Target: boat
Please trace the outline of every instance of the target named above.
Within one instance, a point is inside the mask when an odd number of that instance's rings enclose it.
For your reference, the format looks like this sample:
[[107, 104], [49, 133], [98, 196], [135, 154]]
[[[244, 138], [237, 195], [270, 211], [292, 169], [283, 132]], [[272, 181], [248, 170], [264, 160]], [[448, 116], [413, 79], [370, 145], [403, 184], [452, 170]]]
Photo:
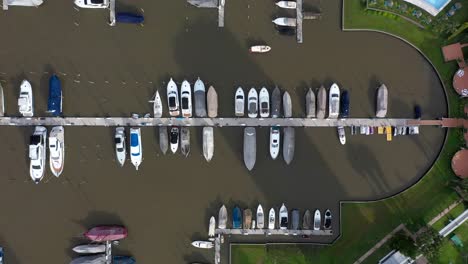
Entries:
[[0, 247], [0, 264], [4, 264], [4, 248], [2, 247]]
[[327, 93], [325, 87], [322, 85], [319, 89], [317, 95], [316, 101], [317, 105], [317, 118], [320, 119], [324, 119], [326, 114], [327, 100]]
[[279, 216], [280, 229], [282, 230], [286, 230], [288, 227], [288, 211], [284, 203], [283, 203], [280, 209]]
[[407, 127], [406, 126], [402, 126], [401, 129], [401, 133], [402, 135], [406, 135], [407, 131]]
[[284, 117], [287, 118], [291, 118], [292, 116], [292, 105], [291, 98], [288, 92], [286, 91], [283, 95], [283, 105]]
[[44, 168], [45, 164], [46, 157], [47, 135], [47, 129], [42, 126], [36, 126], [32, 136], [30, 138], [29, 152], [30, 164], [30, 175], [33, 181], [37, 184], [43, 179], [45, 170]]
[[168, 135], [167, 128], [166, 126], [162, 126], [160, 127], [159, 128], [159, 138], [160, 148], [161, 152], [165, 155], [167, 153], [168, 147]]
[[74, 259], [69, 263], [71, 264], [102, 264], [106, 263], [106, 258], [105, 254], [99, 254], [95, 255], [91, 255], [78, 257]]
[[210, 218], [209, 225], [208, 233], [209, 237], [214, 237], [215, 235], [215, 233], [216, 221], [214, 216], [213, 216]]
[[[74, 0], [74, 4], [79, 7], [82, 8], [109, 8], [110, 2], [110, 0], [91, 1], [83, 0]], [[31, 0], [34, 1], [40, 1], [42, 4], [42, 0]]]
[[370, 132], [371, 130], [369, 126], [365, 126], [366, 131], [366, 135], [370, 135]]
[[93, 227], [83, 234], [86, 238], [94, 242], [99, 242], [114, 241], [121, 240], [127, 237], [128, 233], [127, 229], [123, 226], [113, 225], [109, 225], [111, 226], [101, 226]]
[[317, 209], [314, 214], [314, 228], [312, 229], [316, 230], [320, 230], [321, 222], [321, 215], [320, 210]]
[[392, 131], [391, 133], [392, 127], [390, 126], [386, 126], [386, 140], [388, 141], [392, 141]]
[[366, 126], [361, 126], [360, 129], [360, 133], [361, 135], [365, 135], [366, 133]]
[[49, 80], [49, 94], [48, 101], [47, 112], [51, 113], [54, 117], [60, 116], [62, 113], [62, 89], [60, 79], [56, 76], [58, 75], [52, 75]]
[[271, 208], [269, 212], [268, 225], [268, 229], [272, 230], [275, 229], [275, 225], [276, 219], [275, 212], [274, 208]]
[[243, 221], [243, 229], [249, 229], [251, 228], [252, 220], [252, 213], [251, 209], [246, 209], [244, 210]]
[[256, 118], [258, 114], [258, 95], [256, 90], [254, 89], [256, 88], [251, 88], [249, 91], [248, 96], [248, 100], [247, 104], [248, 108], [248, 116], [251, 118]]
[[408, 134], [411, 135], [415, 135], [419, 134], [419, 126], [409, 126]]
[[250, 171], [252, 170], [256, 162], [256, 129], [253, 127], [246, 127], [244, 130], [244, 144], [243, 151], [244, 161], [246, 168]]
[[179, 128], [177, 127], [172, 127], [170, 131], [170, 144], [172, 153], [174, 153], [175, 154], [177, 152], [179, 143]]
[[370, 133], [369, 131], [370, 135], [372, 135], [374, 134], [374, 127], [371, 126], [369, 129], [370, 129]]
[[242, 220], [241, 210], [237, 205], [233, 210], [233, 229], [239, 229], [241, 228]]
[[294, 157], [295, 143], [295, 129], [292, 127], [285, 127], [284, 130], [283, 154], [283, 157], [287, 165], [288, 164], [289, 165], [292, 161]]
[[112, 264], [136, 264], [136, 259], [130, 256], [113, 256], [112, 259]]
[[291, 229], [294, 230], [299, 230], [300, 215], [299, 210], [295, 209], [293, 209], [291, 213], [291, 219], [292, 217], [291, 225]]
[[260, 117], [265, 118], [266, 118], [269, 116], [270, 112], [270, 103], [269, 94], [268, 90], [264, 87], [260, 90], [259, 97], [260, 113]]
[[251, 229], [255, 229], [256, 227], [256, 221], [254, 220], [252, 220], [252, 224]]
[[340, 103], [341, 101], [340, 110], [340, 117], [343, 118], [348, 118], [349, 116], [349, 110], [350, 106], [349, 95], [348, 91], [344, 91], [341, 96]]
[[235, 110], [235, 116], [241, 117], [244, 116], [245, 112], [245, 96], [242, 87], [238, 87], [235, 93], [235, 98], [234, 102]]
[[356, 127], [355, 126], [351, 126], [351, 135], [355, 135], [356, 133]]
[[64, 126], [56, 126], [52, 128], [49, 137], [49, 160], [50, 168], [53, 174], [58, 178], [63, 171], [65, 158], [64, 132]]
[[276, 118], [280, 117], [281, 113], [281, 101], [282, 103], [281, 96], [281, 92], [279, 88], [277, 87], [276, 86], [272, 93], [271, 100], [271, 116], [274, 118]]
[[74, 247], [72, 250], [77, 253], [80, 254], [91, 254], [104, 253], [106, 250], [106, 245], [104, 244], [82, 244], [84, 245], [79, 245]]
[[332, 218], [331, 211], [328, 209], [327, 209], [324, 216], [324, 229], [331, 229], [332, 223]]
[[302, 228], [302, 229], [307, 230], [309, 230], [311, 227], [311, 214], [309, 210], [306, 210], [303, 217]]
[[381, 84], [379, 88], [377, 90], [377, 100], [376, 105], [377, 103], [376, 110], [376, 117], [383, 118], [385, 117], [387, 113], [388, 101], [388, 90], [385, 84]]
[[153, 100], [149, 101], [152, 103], [153, 103], [153, 113], [155, 118], [161, 118], [163, 113], [163, 107], [161, 98], [158, 90], [156, 90]]
[[222, 205], [222, 206], [219, 211], [218, 220], [218, 228], [221, 229], [226, 229], [227, 217], [227, 210], [225, 206], [226, 205]]
[[18, 100], [18, 105], [20, 114], [25, 117], [31, 117], [34, 115], [33, 100], [32, 86], [31, 85], [27, 80], [23, 80], [20, 86], [20, 92]]
[[[144, 16], [138, 14], [127, 12], [117, 12], [115, 16], [115, 21], [121, 23], [138, 24], [142, 24], [144, 21]], [[103, 0], [99, 0], [101, 1]]]
[[169, 112], [170, 116], [177, 116], [180, 114], [179, 103], [178, 89], [176, 84], [173, 80], [172, 78], [171, 78], [167, 86], [167, 96]]
[[180, 130], [180, 141], [182, 155], [186, 156], [187, 158], [190, 152], [190, 131], [188, 127], [182, 127]]
[[306, 117], [309, 118], [315, 118], [316, 116], [316, 105], [315, 94], [312, 90], [310, 87], [306, 95]]
[[263, 208], [260, 203], [260, 205], [257, 208], [256, 217], [257, 225], [258, 229], [263, 229], [264, 227], [264, 213]]
[[5, 114], [5, 110], [4, 93], [3, 88], [1, 84], [0, 85], [0, 115], [2, 118]]
[[416, 105], [414, 108], [414, 118], [417, 119], [421, 119], [422, 112], [421, 107], [420, 105]]
[[195, 248], [209, 249], [214, 247], [214, 243], [211, 241], [193, 241], [192, 244], [192, 246], [197, 247]]
[[115, 131], [114, 139], [116, 156], [117, 160], [121, 166], [123, 166], [126, 160], [126, 145], [125, 128], [123, 127], [117, 127]]
[[251, 46], [249, 50], [252, 53], [266, 53], [270, 51], [271, 51], [271, 47], [267, 45], [253, 45], [255, 46]]
[[213, 118], [217, 117], [218, 113], [218, 96], [216, 91], [214, 87], [212, 86], [210, 86], [208, 90], [207, 97], [207, 103], [208, 113], [208, 117]]
[[270, 127], [270, 154], [273, 160], [274, 160], [278, 157], [280, 148], [280, 128], [277, 126], [273, 126], [275, 127]]
[[213, 127], [204, 127], [203, 130], [203, 154], [205, 158], [209, 163], [213, 157], [214, 151], [214, 134]]
[[130, 151], [131, 161], [137, 171], [142, 161], [142, 152], [141, 133], [141, 129], [139, 128], [130, 128]]
[[328, 118], [329, 118], [333, 119], [338, 117], [339, 112], [340, 96], [340, 91], [338, 85], [335, 83], [333, 83], [330, 89], [329, 94], [329, 113]]
[[292, 27], [296, 27], [296, 18], [278, 17], [280, 18], [277, 18], [272, 21], [275, 25], [282, 26]]
[[198, 78], [194, 85], [194, 94], [195, 112], [195, 116], [200, 117], [205, 117], [207, 116], [206, 103], [206, 92], [204, 82], [199, 78]]
[[346, 141], [345, 130], [343, 126], [338, 126], [337, 128], [339, 139], [341, 144], [344, 145], [346, 144]]
[[192, 102], [191, 87], [189, 82], [185, 80], [182, 82], [181, 89], [181, 101], [180, 105], [181, 105], [182, 116], [188, 118], [192, 116]]
[[279, 1], [275, 3], [278, 7], [286, 9], [296, 9], [297, 5], [298, 4], [294, 1]]

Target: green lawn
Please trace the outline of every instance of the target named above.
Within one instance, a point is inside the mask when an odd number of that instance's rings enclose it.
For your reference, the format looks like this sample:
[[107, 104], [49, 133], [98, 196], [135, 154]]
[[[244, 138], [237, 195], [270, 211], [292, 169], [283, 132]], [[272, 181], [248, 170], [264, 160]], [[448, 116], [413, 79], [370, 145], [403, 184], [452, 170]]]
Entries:
[[[440, 250], [440, 255], [437, 263], [456, 263], [465, 264], [468, 256], [468, 223], [466, 222], [459, 227], [450, 235], [445, 239], [442, 246]], [[454, 245], [450, 238], [454, 233], [460, 238], [463, 243], [463, 248]]]
[[460, 214], [466, 210], [466, 205], [463, 203], [461, 203], [454, 208], [447, 214], [438, 221], [435, 223], [434, 223], [432, 227], [438, 231], [439, 231], [444, 227], [452, 220], [459, 216]]

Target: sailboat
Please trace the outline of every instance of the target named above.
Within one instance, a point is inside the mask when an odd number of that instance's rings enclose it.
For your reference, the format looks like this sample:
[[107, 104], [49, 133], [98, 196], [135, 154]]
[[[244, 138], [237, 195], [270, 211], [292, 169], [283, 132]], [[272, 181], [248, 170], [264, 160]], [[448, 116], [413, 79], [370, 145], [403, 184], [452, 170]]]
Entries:
[[52, 75], [49, 80], [49, 92], [48, 103], [47, 112], [51, 113], [54, 117], [59, 116], [62, 114], [62, 90], [61, 83], [57, 75]]
[[23, 80], [20, 86], [20, 92], [18, 100], [18, 105], [20, 114], [25, 117], [31, 117], [34, 115], [33, 100], [32, 86], [31, 85], [27, 80]]
[[104, 253], [106, 249], [106, 245], [104, 244], [82, 244], [84, 245], [79, 245], [74, 247], [72, 250], [77, 253], [82, 254], [91, 254]]
[[306, 210], [303, 217], [303, 223], [302, 228], [305, 230], [309, 230], [311, 227], [311, 215], [310, 210]]
[[289, 165], [292, 161], [294, 157], [295, 147], [295, 128], [291, 127], [285, 127], [283, 131], [284, 131], [283, 146], [283, 158], [287, 165]]
[[178, 116], [180, 113], [179, 104], [178, 91], [176, 83], [174, 82], [172, 78], [171, 78], [167, 86], [167, 96], [169, 112], [170, 116]]
[[125, 128], [123, 127], [117, 127], [115, 133], [114, 139], [116, 155], [117, 161], [119, 162], [120, 166], [123, 166], [126, 160], [126, 143]]
[[214, 87], [212, 86], [210, 86], [208, 90], [207, 97], [207, 103], [208, 113], [208, 117], [213, 118], [217, 117], [218, 113], [218, 96], [216, 91]]
[[252, 210], [250, 209], [246, 209], [244, 210], [243, 223], [243, 229], [250, 229], [252, 225]]
[[271, 117], [276, 118], [277, 118], [280, 116], [281, 112], [281, 92], [279, 88], [277, 87], [276, 86], [272, 93], [271, 100]]
[[291, 118], [292, 116], [292, 103], [291, 98], [288, 92], [286, 91], [283, 95], [283, 105], [284, 117], [287, 118]]
[[388, 102], [388, 90], [384, 83], [378, 88], [377, 93], [377, 104], [376, 117], [382, 118], [386, 116], [387, 112]]
[[276, 219], [275, 219], [276, 217], [274, 208], [271, 208], [269, 211], [268, 229], [272, 230], [275, 229], [275, 225]]
[[105, 254], [95, 254], [97, 255], [93, 255], [81, 256], [76, 258], [71, 261], [70, 264], [101, 264], [106, 262], [106, 258]]
[[310, 87], [306, 95], [306, 117], [309, 118], [315, 118], [316, 114], [316, 107], [315, 94], [312, 90]]
[[137, 171], [142, 161], [142, 152], [141, 133], [141, 129], [139, 128], [130, 128], [130, 150], [131, 162], [135, 167]]
[[181, 89], [181, 104], [182, 116], [187, 118], [192, 116], [192, 102], [191, 87], [189, 82], [185, 80], [182, 82]]
[[253, 127], [246, 127], [244, 130], [244, 145], [243, 149], [244, 159], [244, 163], [247, 169], [250, 171], [252, 170], [256, 162], [256, 129]]
[[209, 163], [213, 157], [214, 151], [214, 140], [213, 127], [204, 127], [203, 130], [203, 153], [205, 158]]
[[318, 92], [316, 100], [317, 100], [317, 112], [316, 114], [318, 119], [324, 119], [326, 114], [327, 99], [327, 95], [325, 87], [323, 85], [319, 88]]
[[167, 127], [163, 126], [162, 126], [160, 127], [159, 128], [159, 137], [160, 149], [164, 156], [167, 152], [168, 148], [168, 136]]
[[257, 221], [257, 225], [258, 229], [263, 229], [264, 227], [264, 213], [263, 208], [260, 203], [257, 209], [256, 217]]
[[163, 107], [161, 98], [158, 90], [156, 90], [153, 100], [149, 101], [152, 103], [153, 103], [153, 113], [155, 118], [161, 118], [163, 114]]
[[209, 237], [214, 237], [215, 235], [215, 233], [216, 221], [214, 216], [211, 216], [209, 223], [209, 229], [208, 233]]
[[63, 171], [65, 156], [64, 133], [64, 126], [56, 126], [52, 128], [49, 137], [49, 160], [50, 168], [53, 174], [58, 178]]

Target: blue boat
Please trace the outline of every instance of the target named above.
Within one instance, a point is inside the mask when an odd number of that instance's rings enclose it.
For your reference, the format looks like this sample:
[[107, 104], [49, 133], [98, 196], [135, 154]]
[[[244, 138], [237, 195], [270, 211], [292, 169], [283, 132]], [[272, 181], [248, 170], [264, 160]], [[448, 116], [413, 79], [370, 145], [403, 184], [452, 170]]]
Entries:
[[120, 12], [116, 14], [116, 21], [121, 23], [140, 24], [144, 22], [144, 17], [141, 15], [130, 13], [124, 12]]
[[49, 90], [48, 107], [47, 112], [51, 113], [54, 116], [60, 116], [62, 113], [62, 92], [61, 83], [59, 79], [56, 75], [52, 75], [49, 80]]
[[340, 113], [341, 118], [348, 118], [349, 116], [349, 108], [350, 104], [349, 95], [348, 91], [344, 91], [341, 96], [341, 100]]
[[233, 211], [233, 228], [235, 229], [239, 229], [241, 228], [242, 220], [242, 214], [241, 209], [237, 206], [236, 206]]
[[4, 262], [4, 251], [3, 247], [0, 247], [0, 264], [3, 264]]
[[135, 264], [136, 262], [136, 261], [133, 257], [129, 256], [113, 256], [113, 264]]

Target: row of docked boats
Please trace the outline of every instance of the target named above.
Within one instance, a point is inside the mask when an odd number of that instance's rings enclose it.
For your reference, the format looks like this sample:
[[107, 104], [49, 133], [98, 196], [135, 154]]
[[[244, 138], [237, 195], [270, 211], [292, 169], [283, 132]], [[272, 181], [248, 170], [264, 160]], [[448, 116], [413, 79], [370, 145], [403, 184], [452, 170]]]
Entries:
[[[292, 117], [292, 109], [291, 98], [288, 92], [284, 92], [283, 96], [281, 96], [281, 91], [277, 86], [271, 94], [271, 97], [267, 88], [263, 87], [258, 91], [254, 88], [250, 89], [247, 96], [247, 115], [251, 118], [256, 118], [259, 116], [262, 118], [269, 118], [267, 117], [277, 118], [282, 116], [281, 110], [283, 109], [284, 117]], [[246, 106], [246, 100], [244, 91], [242, 87], [238, 87], [235, 93], [234, 100], [235, 116], [242, 117], [245, 115]]]
[[[63, 99], [61, 82], [57, 75], [52, 75], [49, 79], [49, 94], [47, 106], [47, 112], [54, 116], [60, 116], [62, 113], [62, 105]], [[22, 116], [26, 117], [30, 117], [34, 116], [34, 107], [33, 92], [31, 83], [27, 80], [23, 80], [20, 85], [20, 91], [18, 99], [18, 106], [19, 112]], [[4, 113], [3, 88], [1, 94], [2, 113]]]

